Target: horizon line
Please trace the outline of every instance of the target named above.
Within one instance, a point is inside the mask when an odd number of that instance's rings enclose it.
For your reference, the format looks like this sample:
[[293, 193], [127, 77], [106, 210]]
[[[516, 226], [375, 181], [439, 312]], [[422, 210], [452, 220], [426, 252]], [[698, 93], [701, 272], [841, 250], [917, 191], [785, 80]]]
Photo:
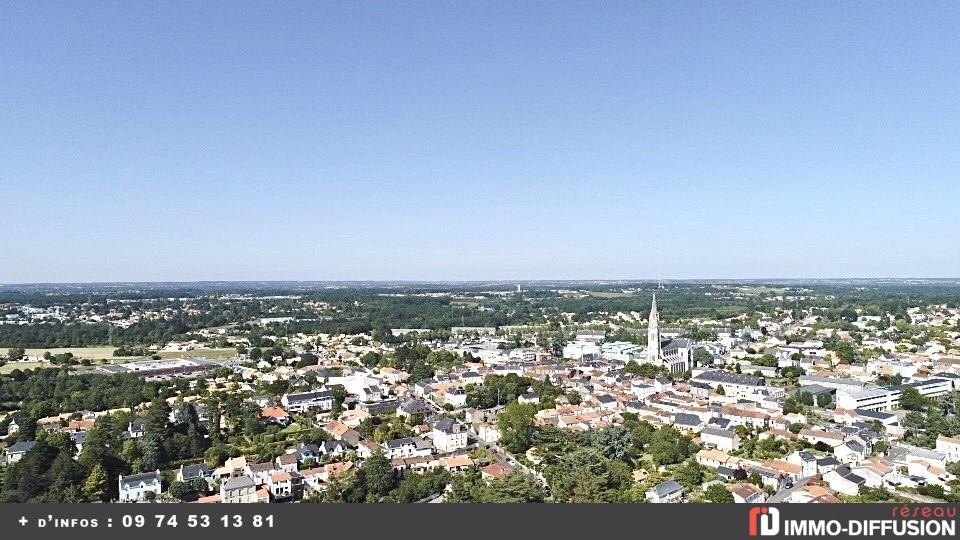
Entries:
[[388, 278], [372, 279], [211, 279], [189, 280], [116, 280], [94, 281], [48, 281], [26, 282], [0, 282], [0, 287], [55, 285], [103, 285], [126, 284], [209, 284], [213, 283], [234, 284], [257, 283], [403, 283], [420, 284], [425, 283], [444, 284], [467, 283], [537, 283], [590, 282], [613, 283], [623, 282], [634, 283], [659, 282], [668, 283], [732, 281], [842, 281], [848, 280], [869, 281], [914, 280], [948, 281], [953, 280], [960, 281], [960, 276], [887, 276], [879, 277], [855, 276], [853, 277], [710, 277], [688, 278], [658, 278], [654, 277], [638, 278], [535, 278], [513, 279], [509, 278], [475, 279], [420, 279], [402, 278], [392, 279]]

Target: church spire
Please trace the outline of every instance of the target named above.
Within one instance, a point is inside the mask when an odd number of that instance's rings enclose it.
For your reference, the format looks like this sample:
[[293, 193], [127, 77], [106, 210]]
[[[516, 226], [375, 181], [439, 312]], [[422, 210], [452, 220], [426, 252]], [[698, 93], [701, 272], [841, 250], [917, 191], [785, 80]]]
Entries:
[[660, 364], [661, 357], [659, 323], [659, 317], [657, 309], [656, 294], [654, 291], [652, 302], [650, 315], [648, 321], [648, 333], [647, 356], [647, 363]]

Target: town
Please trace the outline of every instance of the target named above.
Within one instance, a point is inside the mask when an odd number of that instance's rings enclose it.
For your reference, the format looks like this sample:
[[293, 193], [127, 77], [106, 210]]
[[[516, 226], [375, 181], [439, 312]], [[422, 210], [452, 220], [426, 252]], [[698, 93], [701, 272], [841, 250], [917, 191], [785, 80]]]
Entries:
[[698, 282], [256, 283], [63, 285], [0, 286], [0, 502], [304, 503], [341, 502], [449, 503], [464, 502], [758, 503], [955, 502], [960, 499], [960, 282], [945, 280], [783, 281], [779, 282]]

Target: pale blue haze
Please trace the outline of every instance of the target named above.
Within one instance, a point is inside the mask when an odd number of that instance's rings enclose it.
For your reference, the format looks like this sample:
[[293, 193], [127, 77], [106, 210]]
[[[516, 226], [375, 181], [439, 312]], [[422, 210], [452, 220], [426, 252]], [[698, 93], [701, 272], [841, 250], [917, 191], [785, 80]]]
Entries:
[[147, 280], [300, 279], [644, 278], [657, 275], [656, 251], [662, 250], [666, 278], [960, 276], [960, 4], [953, 2], [349, 2], [19, 2], [0, 3], [0, 282]]

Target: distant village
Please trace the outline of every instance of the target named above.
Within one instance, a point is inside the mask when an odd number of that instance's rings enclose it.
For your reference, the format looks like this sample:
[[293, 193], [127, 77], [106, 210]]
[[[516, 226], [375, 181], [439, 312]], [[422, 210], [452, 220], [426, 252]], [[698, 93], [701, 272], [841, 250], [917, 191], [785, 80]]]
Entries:
[[[27, 474], [17, 468], [44, 440], [69, 440], [74, 461], [100, 466], [84, 449], [103, 417], [123, 418], [115, 453], [130, 457], [125, 472], [105, 480], [86, 471], [78, 489], [106, 501], [224, 503], [334, 502], [362, 482], [366, 497], [393, 497], [409, 481], [408, 502], [440, 503], [464, 500], [465, 482], [489, 498], [503, 482], [522, 482], [546, 502], [579, 501], [576, 490], [561, 485], [559, 471], [578, 469], [564, 460], [568, 441], [596, 441], [597, 456], [618, 475], [593, 496], [625, 502], [829, 503], [882, 501], [952, 501], [960, 482], [960, 431], [956, 420], [960, 374], [960, 311], [956, 304], [915, 304], [901, 313], [847, 314], [835, 325], [816, 307], [797, 307], [797, 297], [780, 297], [770, 310], [719, 318], [660, 319], [672, 295], [654, 288], [643, 293], [649, 311], [608, 312], [591, 319], [545, 325], [453, 326], [446, 328], [389, 328], [389, 339], [371, 333], [270, 332], [299, 318], [295, 315], [269, 314], [245, 322], [257, 337], [230, 325], [191, 332], [190, 338], [147, 347], [139, 358], [57, 366], [40, 348], [9, 352], [1, 379], [17, 380], [43, 369], [63, 370], [67, 377], [136, 377], [161, 389], [163, 397], [134, 406], [100, 410], [67, 410], [35, 419], [28, 408], [1, 395], [2, 474]], [[3, 320], [7, 326], [82, 320], [128, 326], [145, 319], [164, 317], [164, 309], [90, 314], [70, 305], [40, 308], [9, 304]], [[157, 460], [150, 455], [150, 428], [197, 438], [203, 455]], [[259, 426], [247, 426], [245, 413], [221, 413], [219, 408], [232, 398], [240, 411], [253, 410]], [[389, 463], [389, 487], [379, 490], [371, 479], [380, 463]], [[306, 307], [316, 318], [330, 313], [331, 306], [319, 301]], [[229, 355], [204, 354], [213, 349], [234, 350]], [[428, 488], [419, 478], [440, 479]], [[548, 331], [562, 339], [542, 339]]]

